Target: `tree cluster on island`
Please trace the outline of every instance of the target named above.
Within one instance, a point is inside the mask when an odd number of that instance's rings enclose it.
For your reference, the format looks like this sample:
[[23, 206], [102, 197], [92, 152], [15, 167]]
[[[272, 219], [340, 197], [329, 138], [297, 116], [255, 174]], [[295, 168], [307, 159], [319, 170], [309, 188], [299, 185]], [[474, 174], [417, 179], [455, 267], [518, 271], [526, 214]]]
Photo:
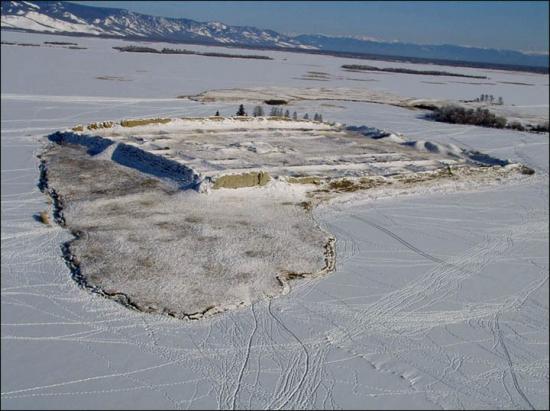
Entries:
[[[288, 109], [283, 111], [283, 108], [274, 106], [276, 107], [272, 107], [270, 112], [269, 117], [276, 117], [291, 118], [294, 120], [298, 120], [298, 114], [295, 110], [292, 115]], [[261, 117], [265, 116], [265, 112], [262, 106], [258, 105], [253, 108], [252, 113], [253, 117]], [[248, 116], [243, 104], [240, 104], [236, 113], [236, 116]], [[323, 117], [320, 113], [315, 113], [313, 117], [313, 121], [319, 122], [323, 122]], [[304, 120], [310, 120], [309, 113], [305, 113], [303, 117]], [[214, 116], [217, 117], [221, 117], [218, 109]]]
[[479, 107], [475, 109], [467, 109], [463, 107], [454, 105], [447, 105], [434, 110], [428, 117], [436, 121], [444, 122], [454, 124], [469, 124], [487, 127], [504, 128], [507, 122], [505, 118], [497, 116], [489, 111], [488, 109], [483, 109]]
[[[294, 120], [298, 120], [298, 114], [295, 110], [292, 115], [288, 109], [285, 110], [281, 107], [273, 106], [270, 111], [269, 117], [278, 117], [291, 118]], [[253, 108], [253, 117], [261, 117], [265, 115], [263, 107], [258, 105]], [[315, 113], [313, 117], [313, 121], [323, 122], [323, 118], [321, 114]], [[237, 116], [247, 115], [242, 104], [241, 104], [237, 113]], [[304, 120], [309, 120], [309, 114], [305, 113], [303, 117]]]
[[502, 97], [498, 97], [495, 102], [495, 97], [491, 94], [482, 94], [473, 101], [478, 102], [485, 102], [490, 104], [503, 105], [503, 99]]
[[483, 108], [469, 109], [460, 106], [452, 105], [449, 105], [433, 109], [432, 113], [428, 114], [426, 117], [433, 120], [443, 122], [455, 124], [467, 124], [486, 127], [511, 129], [519, 131], [538, 132], [546, 133], [550, 130], [548, 121], [538, 124], [524, 124], [516, 120], [508, 122], [504, 117], [498, 116], [488, 110]]

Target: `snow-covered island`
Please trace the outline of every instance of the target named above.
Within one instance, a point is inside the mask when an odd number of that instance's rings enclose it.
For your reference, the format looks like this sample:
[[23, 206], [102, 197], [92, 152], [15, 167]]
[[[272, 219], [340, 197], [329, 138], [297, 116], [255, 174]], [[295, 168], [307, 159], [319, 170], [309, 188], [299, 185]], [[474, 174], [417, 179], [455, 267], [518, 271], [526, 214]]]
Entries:
[[161, 313], [180, 318], [196, 319], [288, 292], [293, 279], [326, 274], [333, 270], [337, 261], [333, 236], [317, 223], [314, 213], [317, 204], [357, 198], [398, 195], [425, 190], [451, 190], [496, 182], [506, 178], [526, 178], [534, 172], [527, 167], [447, 144], [408, 140], [403, 136], [373, 128], [278, 117], [216, 117], [200, 118], [157, 118], [99, 122], [48, 135], [50, 142], [41, 156], [41, 188], [52, 198], [52, 217], [75, 237], [63, 245], [63, 253], [74, 279], [82, 286], [140, 311]]

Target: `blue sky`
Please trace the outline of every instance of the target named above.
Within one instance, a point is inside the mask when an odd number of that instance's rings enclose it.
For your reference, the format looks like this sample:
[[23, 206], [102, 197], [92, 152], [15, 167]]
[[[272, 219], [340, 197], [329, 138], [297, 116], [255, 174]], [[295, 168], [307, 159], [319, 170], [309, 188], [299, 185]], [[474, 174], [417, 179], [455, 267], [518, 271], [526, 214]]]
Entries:
[[200, 21], [219, 21], [232, 25], [247, 25], [271, 29], [288, 34], [319, 33], [334, 35], [355, 35], [366, 36], [388, 41], [394, 40], [424, 44], [455, 44], [472, 46], [548, 52], [548, 1], [471, 1], [393, 2], [375, 1], [353, 2], [341, 1], [333, 2], [277, 1], [238, 2], [202, 1], [108, 1], [104, 2], [88, 1], [74, 1], [79, 4], [124, 8], [141, 13], [169, 17], [183, 17]]

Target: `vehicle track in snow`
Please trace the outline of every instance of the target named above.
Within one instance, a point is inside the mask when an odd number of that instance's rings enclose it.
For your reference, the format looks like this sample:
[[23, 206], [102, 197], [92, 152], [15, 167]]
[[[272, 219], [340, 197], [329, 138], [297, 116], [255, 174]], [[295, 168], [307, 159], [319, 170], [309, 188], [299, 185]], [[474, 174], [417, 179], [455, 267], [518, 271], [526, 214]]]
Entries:
[[381, 226], [373, 222], [361, 217], [359, 217], [356, 215], [350, 215], [350, 217], [360, 221], [373, 227], [383, 232], [396, 240], [412, 251], [421, 256], [436, 263], [440, 264], [444, 264], [444, 261], [425, 252], [419, 249], [410, 243], [388, 229]]

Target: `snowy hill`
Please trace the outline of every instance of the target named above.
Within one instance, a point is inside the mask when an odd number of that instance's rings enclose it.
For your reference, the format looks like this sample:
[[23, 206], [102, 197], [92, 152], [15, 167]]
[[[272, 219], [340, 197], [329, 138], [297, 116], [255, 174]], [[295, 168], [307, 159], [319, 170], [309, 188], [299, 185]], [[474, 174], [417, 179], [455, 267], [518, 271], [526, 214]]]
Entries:
[[300, 43], [289, 37], [270, 30], [263, 30], [252, 27], [229, 26], [219, 22], [210, 22], [204, 23], [182, 18], [168, 18], [144, 15], [121, 9], [93, 7], [58, 1], [31, 2], [23, 1], [1, 1], [1, 19], [2, 27], [27, 31], [82, 34], [126, 38], [139, 38], [151, 40], [175, 41], [266, 47], [315, 48]]

